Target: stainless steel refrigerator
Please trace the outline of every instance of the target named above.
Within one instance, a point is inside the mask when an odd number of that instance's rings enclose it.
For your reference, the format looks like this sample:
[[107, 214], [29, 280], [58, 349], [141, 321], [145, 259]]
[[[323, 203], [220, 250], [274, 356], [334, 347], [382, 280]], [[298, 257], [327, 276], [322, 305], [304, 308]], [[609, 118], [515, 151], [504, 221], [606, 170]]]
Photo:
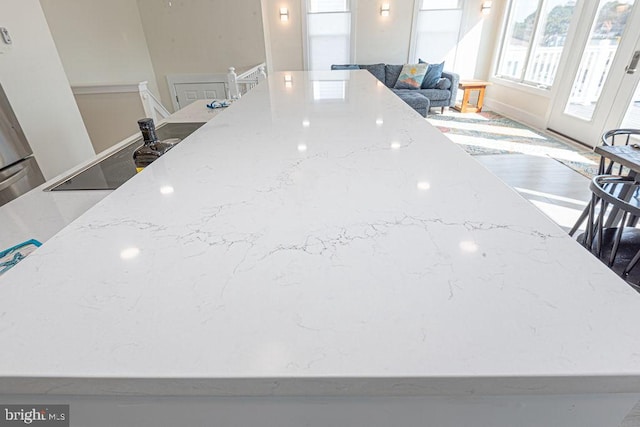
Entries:
[[0, 84], [0, 206], [25, 193], [43, 183], [44, 179], [30, 147], [3, 89]]

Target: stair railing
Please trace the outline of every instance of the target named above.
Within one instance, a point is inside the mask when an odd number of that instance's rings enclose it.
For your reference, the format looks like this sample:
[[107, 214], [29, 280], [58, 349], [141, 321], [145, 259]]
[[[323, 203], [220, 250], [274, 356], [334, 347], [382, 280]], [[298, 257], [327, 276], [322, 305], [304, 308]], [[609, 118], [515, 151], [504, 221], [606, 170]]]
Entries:
[[245, 71], [240, 74], [236, 74], [236, 70], [235, 67], [230, 67], [227, 75], [228, 91], [228, 97], [231, 99], [238, 99], [252, 89], [259, 83], [266, 78], [266, 63], [261, 63]]

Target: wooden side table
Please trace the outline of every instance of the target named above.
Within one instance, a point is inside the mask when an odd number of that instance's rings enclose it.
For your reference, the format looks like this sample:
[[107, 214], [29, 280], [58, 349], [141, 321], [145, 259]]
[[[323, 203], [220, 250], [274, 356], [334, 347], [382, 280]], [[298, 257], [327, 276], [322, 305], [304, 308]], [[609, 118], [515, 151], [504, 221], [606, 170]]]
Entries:
[[[463, 98], [461, 103], [458, 103], [452, 108], [462, 113], [471, 112], [481, 112], [482, 109], [485, 91], [486, 86], [491, 84], [489, 82], [478, 80], [465, 80], [459, 82], [458, 88], [463, 90]], [[478, 95], [477, 104], [475, 105], [469, 103], [470, 93], [475, 90], [479, 91]]]

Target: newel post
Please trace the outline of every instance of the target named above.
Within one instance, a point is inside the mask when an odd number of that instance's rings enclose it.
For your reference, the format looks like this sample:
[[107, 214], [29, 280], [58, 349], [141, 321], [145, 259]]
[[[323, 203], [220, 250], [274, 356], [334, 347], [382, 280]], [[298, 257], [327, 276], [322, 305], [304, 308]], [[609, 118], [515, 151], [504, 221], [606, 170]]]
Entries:
[[239, 99], [241, 96], [237, 81], [237, 75], [234, 67], [229, 67], [229, 71], [227, 75], [228, 88], [229, 94], [229, 99]]

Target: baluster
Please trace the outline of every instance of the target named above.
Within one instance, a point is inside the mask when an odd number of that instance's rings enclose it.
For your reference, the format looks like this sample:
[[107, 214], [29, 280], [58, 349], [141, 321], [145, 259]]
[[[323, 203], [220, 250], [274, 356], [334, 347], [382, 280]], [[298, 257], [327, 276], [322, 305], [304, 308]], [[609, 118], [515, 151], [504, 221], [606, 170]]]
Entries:
[[235, 67], [229, 67], [229, 72], [227, 75], [228, 80], [228, 84], [229, 98], [232, 99], [239, 99], [241, 96], [240, 90], [238, 86], [237, 78], [237, 74], [235, 72]]

